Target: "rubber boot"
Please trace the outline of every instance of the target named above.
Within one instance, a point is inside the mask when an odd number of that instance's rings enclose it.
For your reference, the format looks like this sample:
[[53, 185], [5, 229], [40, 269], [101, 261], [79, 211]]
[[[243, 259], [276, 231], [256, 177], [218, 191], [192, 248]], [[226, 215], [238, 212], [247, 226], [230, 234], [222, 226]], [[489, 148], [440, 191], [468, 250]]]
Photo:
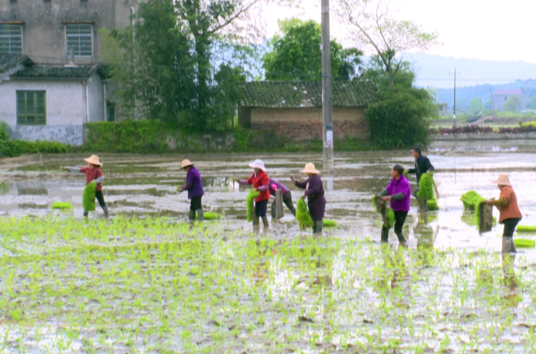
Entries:
[[408, 248], [407, 242], [402, 231], [398, 232], [395, 232], [397, 236], [401, 247], [406, 248]]
[[258, 231], [260, 227], [259, 224], [259, 217], [257, 215], [253, 215], [252, 223], [253, 225], [253, 229], [254, 231]]
[[195, 220], [195, 215], [196, 215], [195, 211], [190, 210], [189, 215], [189, 222], [193, 224]]
[[382, 243], [386, 243], [388, 242], [389, 230], [388, 228], [384, 227], [382, 227], [381, 236], [381, 241]]
[[269, 222], [267, 216], [263, 216], [262, 219], [264, 227], [264, 230], [265, 232], [268, 231], [269, 227]]
[[323, 226], [323, 221], [321, 220], [314, 220], [313, 234], [322, 234]]
[[204, 220], [204, 213], [203, 209], [198, 209], [197, 212], [197, 214], [199, 222], [203, 222]]
[[108, 219], [109, 218], [109, 214], [108, 207], [106, 206], [104, 206], [103, 209], [105, 217], [106, 218]]

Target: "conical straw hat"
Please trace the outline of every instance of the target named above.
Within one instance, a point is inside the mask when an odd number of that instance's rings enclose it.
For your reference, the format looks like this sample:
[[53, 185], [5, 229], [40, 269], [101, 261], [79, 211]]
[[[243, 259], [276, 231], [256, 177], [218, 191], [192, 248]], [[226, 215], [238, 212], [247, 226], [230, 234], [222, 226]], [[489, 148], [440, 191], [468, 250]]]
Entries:
[[266, 169], [263, 161], [259, 159], [258, 159], [248, 165], [252, 168], [258, 168], [265, 172], [266, 172]]
[[504, 174], [501, 174], [497, 180], [490, 182], [492, 183], [500, 185], [509, 186], [511, 186], [508, 175]]
[[181, 169], [183, 169], [190, 166], [193, 166], [193, 163], [188, 159], [184, 159], [181, 163]]
[[84, 161], [89, 162], [87, 163], [94, 165], [101, 166], [104, 164], [100, 163], [99, 158], [97, 155], [92, 155], [88, 158], [84, 159]]
[[314, 164], [312, 163], [307, 163], [304, 169], [300, 171], [300, 173], [309, 174], [320, 174], [320, 171], [316, 169]]

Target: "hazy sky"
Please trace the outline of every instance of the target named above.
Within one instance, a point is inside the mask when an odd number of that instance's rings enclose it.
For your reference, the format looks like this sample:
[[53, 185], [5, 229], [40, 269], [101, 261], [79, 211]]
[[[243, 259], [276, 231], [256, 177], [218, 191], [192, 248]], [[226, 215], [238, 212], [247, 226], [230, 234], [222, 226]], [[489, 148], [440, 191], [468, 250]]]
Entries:
[[[534, 29], [536, 9], [536, 0], [512, 0], [506, 1], [486, 0], [394, 0], [392, 2], [400, 9], [394, 14], [397, 18], [410, 20], [422, 26], [425, 30], [437, 32], [442, 45], [432, 49], [427, 53], [459, 58], [505, 61], [521, 61], [536, 63], [536, 48], [534, 44]], [[293, 11], [271, 8], [266, 11], [264, 15], [267, 25], [269, 38], [278, 30], [277, 20], [294, 16], [304, 19], [312, 19], [320, 22], [319, 0], [302, 0], [306, 3], [310, 3], [305, 10]], [[346, 46], [353, 44], [346, 39], [344, 26], [333, 20], [332, 25], [332, 35]], [[334, 3], [338, 0], [330, 0]]]

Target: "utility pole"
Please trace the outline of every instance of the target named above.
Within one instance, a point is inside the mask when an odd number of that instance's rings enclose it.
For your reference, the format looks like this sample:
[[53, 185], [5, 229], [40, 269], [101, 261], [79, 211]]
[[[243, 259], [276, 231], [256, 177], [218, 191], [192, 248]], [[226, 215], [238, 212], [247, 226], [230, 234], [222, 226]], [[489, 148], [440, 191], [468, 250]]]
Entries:
[[453, 125], [455, 128], [456, 124], [456, 74], [457, 76], [456, 66], [454, 69], [454, 99], [453, 116]]
[[329, 0], [321, 0], [321, 15], [322, 37], [322, 97], [323, 119], [323, 158], [324, 164], [323, 169], [328, 172], [332, 171], [334, 167], [333, 138], [332, 96], [332, 82], [331, 59], [330, 28]]

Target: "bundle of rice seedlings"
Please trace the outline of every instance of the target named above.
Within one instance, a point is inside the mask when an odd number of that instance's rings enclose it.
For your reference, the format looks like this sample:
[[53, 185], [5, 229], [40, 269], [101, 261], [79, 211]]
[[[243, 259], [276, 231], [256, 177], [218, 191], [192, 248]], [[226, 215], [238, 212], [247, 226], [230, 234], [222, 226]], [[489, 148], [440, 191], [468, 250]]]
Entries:
[[56, 202], [52, 204], [51, 208], [54, 209], [64, 209], [62, 210], [68, 209], [72, 209], [72, 205], [70, 203], [64, 202]]
[[439, 206], [436, 198], [432, 198], [434, 199], [429, 199], [427, 202], [428, 210], [431, 211], [439, 210]]
[[[394, 212], [390, 207], [386, 207], [387, 209], [387, 214], [388, 228], [390, 228], [394, 225], [395, 221], [395, 216]], [[376, 212], [380, 212], [378, 206], [376, 202], [376, 196], [373, 196], [371, 199]]]
[[536, 226], [519, 225], [518, 227], [517, 225], [517, 232], [521, 232], [526, 233], [536, 232]]
[[221, 214], [217, 213], [209, 212], [205, 212], [204, 215], [204, 219], [207, 220], [214, 220], [219, 219], [221, 218]]
[[96, 210], [95, 209], [95, 198], [96, 188], [97, 186], [95, 182], [90, 182], [92, 183], [87, 184], [84, 190], [83, 195], [83, 204], [84, 210], [87, 212]]
[[305, 201], [301, 198], [299, 198], [297, 203], [296, 218], [299, 224], [301, 230], [303, 230], [307, 227], [312, 227], [313, 223], [313, 221]]
[[257, 190], [253, 189], [251, 190], [250, 190], [247, 196], [247, 221], [250, 222], [253, 220], [254, 206], [253, 202], [254, 202], [255, 197], [256, 198], [261, 194]]
[[431, 200], [435, 199], [434, 190], [434, 183], [433, 176], [430, 174], [426, 173], [421, 176], [419, 183], [419, 190], [417, 194], [417, 195], [420, 199], [427, 200]]
[[514, 239], [514, 243], [516, 247], [521, 248], [534, 248], [536, 244], [536, 243], [534, 240], [528, 239]]
[[323, 219], [323, 227], [332, 227], [334, 228], [338, 226], [338, 223], [336, 221], [328, 219]]
[[477, 227], [481, 226], [480, 225], [480, 214], [479, 212], [480, 204], [485, 203], [486, 203], [487, 200], [486, 199], [481, 197], [481, 199], [477, 201], [475, 206], [474, 211], [475, 219]]
[[481, 195], [476, 192], [472, 190], [470, 190], [462, 195], [461, 197], [461, 201], [462, 201], [466, 210], [473, 210], [477, 209], [478, 203], [479, 205], [483, 198], [484, 199]]

